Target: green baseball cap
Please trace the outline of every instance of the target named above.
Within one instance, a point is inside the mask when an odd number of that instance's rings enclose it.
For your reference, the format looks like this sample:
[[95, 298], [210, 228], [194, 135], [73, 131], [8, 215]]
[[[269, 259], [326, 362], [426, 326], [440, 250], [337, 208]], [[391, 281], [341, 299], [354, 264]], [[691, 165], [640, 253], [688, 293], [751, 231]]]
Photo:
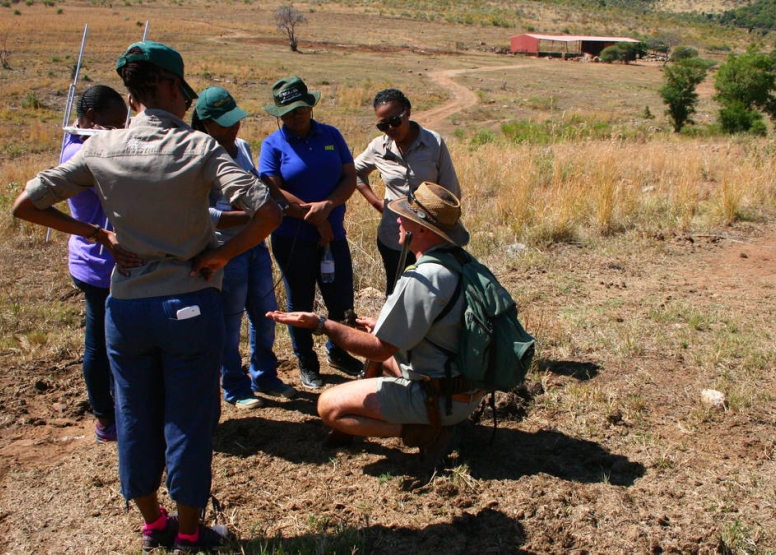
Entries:
[[212, 120], [224, 127], [231, 127], [237, 123], [248, 115], [245, 111], [238, 107], [234, 99], [226, 89], [219, 87], [209, 87], [202, 91], [198, 98], [195, 109], [200, 120]]
[[[118, 58], [116, 65], [116, 71], [121, 75], [121, 69], [129, 63], [141, 61], [147, 62], [167, 71], [180, 78], [184, 89], [191, 99], [198, 98], [197, 94], [188, 84], [184, 78], [184, 63], [180, 54], [174, 49], [164, 44], [152, 41], [136, 42], [129, 46], [124, 54]], [[141, 49], [139, 53], [128, 54], [126, 53], [135, 48]]]
[[277, 117], [281, 117], [297, 108], [302, 106], [311, 107], [315, 106], [320, 98], [320, 92], [309, 93], [307, 87], [301, 78], [293, 76], [279, 80], [273, 85], [272, 90], [274, 104], [265, 105], [265, 109], [269, 114]]

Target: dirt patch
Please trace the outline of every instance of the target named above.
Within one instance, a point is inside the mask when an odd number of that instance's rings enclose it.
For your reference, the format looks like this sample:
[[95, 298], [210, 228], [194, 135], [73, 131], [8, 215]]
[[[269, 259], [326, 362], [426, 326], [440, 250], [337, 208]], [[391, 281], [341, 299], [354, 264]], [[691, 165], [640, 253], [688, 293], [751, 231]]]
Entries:
[[[218, 518], [236, 529], [246, 553], [259, 553], [264, 541], [287, 552], [436, 553], [733, 553], [735, 525], [749, 530], [761, 548], [776, 546], [773, 526], [776, 412], [771, 401], [727, 411], [704, 413], [697, 396], [725, 366], [710, 369], [692, 362], [692, 355], [644, 340], [645, 346], [630, 356], [591, 347], [581, 325], [564, 323], [559, 315], [569, 304], [600, 312], [599, 335], [611, 325], [623, 335], [632, 318], [644, 318], [661, 303], [690, 302], [699, 312], [725, 310], [740, 323], [772, 319], [776, 268], [774, 227], [715, 235], [642, 238], [658, 256], [643, 256], [644, 247], [598, 255], [575, 246], [557, 247], [545, 267], [508, 273], [503, 279], [517, 295], [544, 295], [523, 306], [524, 317], [543, 342], [540, 362], [524, 388], [495, 397], [499, 431], [492, 436], [492, 410], [485, 404], [466, 427], [450, 470], [430, 481], [418, 466], [416, 453], [396, 440], [360, 440], [350, 449], [329, 452], [320, 446], [323, 429], [315, 413], [316, 394], [305, 392], [292, 402], [267, 399], [267, 407], [247, 414], [225, 404], [216, 437], [213, 493], [224, 509]], [[126, 514], [117, 479], [115, 446], [95, 444], [77, 359], [16, 364], [12, 355], [4, 354], [0, 392], [3, 420], [0, 429], [0, 533], [4, 553], [73, 553], [136, 552], [139, 547], [139, 517], [134, 507]], [[284, 379], [299, 387], [294, 366], [286, 359], [279, 370]], [[573, 294], [552, 293], [560, 277], [575, 282]], [[758, 385], [764, 392], [776, 390], [770, 372]], [[323, 367], [330, 385], [349, 379]], [[575, 335], [571, 350], [563, 344], [563, 334]]]

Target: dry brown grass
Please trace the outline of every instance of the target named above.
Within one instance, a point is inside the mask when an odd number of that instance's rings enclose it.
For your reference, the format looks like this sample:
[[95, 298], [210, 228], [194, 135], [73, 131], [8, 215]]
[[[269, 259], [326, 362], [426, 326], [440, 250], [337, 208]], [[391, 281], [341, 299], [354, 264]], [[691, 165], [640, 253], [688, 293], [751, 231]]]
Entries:
[[[578, 550], [593, 553], [696, 552], [771, 553], [775, 547], [773, 465], [774, 278], [771, 268], [776, 191], [773, 138], [679, 137], [669, 132], [656, 92], [661, 78], [659, 65], [605, 66], [516, 58], [488, 53], [487, 46], [503, 45], [514, 30], [414, 20], [375, 5], [299, 4], [310, 21], [302, 30], [301, 54], [293, 56], [268, 22], [273, 7], [244, 3], [89, 5], [69, 1], [53, 7], [22, 5], [9, 34], [12, 71], [0, 71], [0, 255], [6, 264], [0, 283], [0, 359], [4, 366], [0, 417], [1, 545], [9, 553], [137, 552], [137, 513], [123, 514], [113, 452], [72, 438], [90, 431], [79, 373], [82, 306], [66, 276], [65, 237], [58, 233], [46, 244], [43, 229], [11, 220], [9, 205], [34, 172], [57, 161], [61, 112], [84, 21], [91, 27], [83, 76], [121, 89], [113, 67], [117, 53], [141, 36], [143, 23], [150, 18], [150, 38], [168, 42], [183, 52], [190, 82], [197, 90], [215, 84], [227, 87], [250, 113], [241, 133], [255, 148], [277, 123], [262, 110], [274, 79], [296, 73], [324, 95], [315, 117], [339, 127], [356, 154], [376, 135], [370, 101], [376, 90], [396, 85], [414, 101], [413, 117], [424, 124], [424, 111], [452, 100], [430, 75], [445, 68], [463, 71], [454, 80], [474, 91], [479, 103], [440, 120], [464, 189], [464, 219], [472, 234], [471, 250], [488, 263], [518, 300], [525, 326], [540, 339], [539, 363], [529, 377], [528, 416], [503, 420], [494, 451], [486, 447], [489, 431], [478, 425], [453, 473], [415, 492], [403, 485], [410, 455], [394, 440], [368, 442], [350, 452], [320, 452], [312, 393], [291, 404], [274, 403], [249, 418], [225, 405], [215, 462], [215, 489], [246, 553], [441, 552], [558, 553]], [[377, 215], [357, 194], [348, 205], [348, 231], [354, 257], [358, 312], [373, 315], [380, 306], [381, 263], [373, 242]], [[521, 24], [594, 27], [592, 17], [549, 4], [521, 2]], [[500, 126], [525, 121], [553, 125], [559, 135], [542, 143], [506, 141]], [[700, 406], [697, 391], [713, 387], [728, 394], [728, 412], [717, 413]], [[283, 378], [297, 385], [287, 334], [279, 328], [277, 348]], [[716, 110], [707, 81], [697, 121], [708, 124]], [[569, 137], [601, 123], [601, 136]], [[33, 91], [42, 108], [21, 108]], [[639, 117], [647, 105], [656, 119]]]

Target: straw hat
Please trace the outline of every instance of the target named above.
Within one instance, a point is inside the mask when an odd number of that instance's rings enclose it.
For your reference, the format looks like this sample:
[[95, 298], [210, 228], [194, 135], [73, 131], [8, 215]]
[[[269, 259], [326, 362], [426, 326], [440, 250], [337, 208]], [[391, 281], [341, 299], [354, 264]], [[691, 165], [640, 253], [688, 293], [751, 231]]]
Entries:
[[458, 246], [465, 246], [469, 240], [469, 233], [460, 221], [461, 211], [461, 205], [459, 199], [451, 192], [439, 185], [431, 182], [422, 182], [415, 191], [410, 190], [408, 197], [392, 201], [388, 204], [388, 208], [402, 217], [410, 220], [430, 230], [446, 240]]

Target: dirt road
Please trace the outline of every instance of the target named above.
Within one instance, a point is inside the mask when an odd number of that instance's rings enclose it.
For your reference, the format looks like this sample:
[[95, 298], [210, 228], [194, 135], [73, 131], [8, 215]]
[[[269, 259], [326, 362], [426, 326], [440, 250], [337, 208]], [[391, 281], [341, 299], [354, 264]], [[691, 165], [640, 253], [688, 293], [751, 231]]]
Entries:
[[448, 91], [452, 97], [447, 103], [425, 111], [413, 114], [423, 122], [423, 126], [438, 131], [447, 129], [452, 126], [447, 120], [450, 116], [476, 105], [478, 101], [476, 94], [467, 87], [456, 82], [455, 78], [468, 73], [476, 73], [490, 71], [502, 71], [523, 69], [531, 66], [524, 64], [518, 65], [510, 64], [509, 65], [489, 66], [466, 69], [444, 70], [430, 72], [428, 76], [433, 81]]

